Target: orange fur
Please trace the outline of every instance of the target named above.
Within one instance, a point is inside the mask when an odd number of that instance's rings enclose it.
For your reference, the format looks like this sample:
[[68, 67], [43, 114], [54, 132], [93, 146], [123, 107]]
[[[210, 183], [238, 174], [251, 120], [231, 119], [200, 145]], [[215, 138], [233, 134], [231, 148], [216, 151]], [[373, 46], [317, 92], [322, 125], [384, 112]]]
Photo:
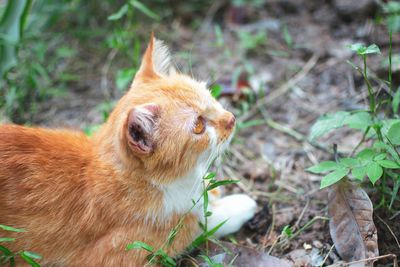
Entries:
[[[10, 249], [17, 251], [23, 249], [37, 252], [43, 256], [42, 264], [62, 266], [142, 266], [146, 260], [144, 251], [125, 251], [126, 244], [135, 241], [142, 241], [160, 249], [184, 212], [172, 205], [171, 212], [166, 212], [171, 196], [165, 198], [170, 186], [189, 174], [200, 165], [204, 167], [216, 148], [227, 142], [231, 135], [234, 121], [233, 115], [223, 109], [210, 95], [204, 85], [182, 74], [158, 72], [153, 57], [157, 53], [153, 37], [144, 56], [142, 65], [130, 89], [118, 103], [107, 121], [92, 139], [78, 132], [33, 128], [11, 125], [0, 125], [0, 224], [23, 228], [27, 232], [14, 234], [2, 232], [2, 236], [15, 236], [17, 241], [9, 244]], [[193, 212], [185, 217], [184, 226], [167, 250], [172, 256], [181, 253], [199, 232], [197, 225], [199, 213]], [[191, 130], [198, 116], [205, 118], [209, 130], [198, 136]], [[213, 130], [217, 140], [213, 143]]]

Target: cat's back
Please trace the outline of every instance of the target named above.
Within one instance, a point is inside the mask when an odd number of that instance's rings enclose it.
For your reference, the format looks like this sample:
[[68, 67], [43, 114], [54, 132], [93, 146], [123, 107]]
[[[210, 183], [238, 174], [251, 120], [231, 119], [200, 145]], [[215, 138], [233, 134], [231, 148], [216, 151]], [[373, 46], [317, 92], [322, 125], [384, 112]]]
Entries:
[[3, 153], [8, 151], [30, 153], [47, 151], [45, 152], [52, 152], [52, 150], [60, 150], [65, 149], [73, 151], [79, 150], [79, 151], [90, 148], [90, 140], [82, 133], [77, 131], [63, 130], [57, 130], [42, 128], [33, 128], [16, 125], [9, 125], [0, 125], [0, 156], [4, 156]]
[[[57, 173], [61, 174], [71, 172], [79, 169], [90, 160], [91, 150], [91, 145], [90, 141], [83, 133], [65, 130], [53, 130], [41, 128], [32, 128], [15, 125], [0, 125], [0, 177], [2, 180], [7, 179], [14, 179], [17, 177], [22, 178], [28, 176], [33, 177], [39, 173], [53, 174]], [[45, 177], [41, 174], [40, 177]]]

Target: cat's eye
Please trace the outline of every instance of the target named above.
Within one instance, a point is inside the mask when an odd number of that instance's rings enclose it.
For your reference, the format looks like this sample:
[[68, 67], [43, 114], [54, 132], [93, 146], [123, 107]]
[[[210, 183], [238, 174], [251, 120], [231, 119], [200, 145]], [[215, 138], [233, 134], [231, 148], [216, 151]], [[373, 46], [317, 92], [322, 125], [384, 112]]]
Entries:
[[200, 134], [204, 133], [205, 129], [205, 119], [201, 116], [200, 115], [197, 119], [197, 120], [194, 126], [193, 131], [196, 134]]

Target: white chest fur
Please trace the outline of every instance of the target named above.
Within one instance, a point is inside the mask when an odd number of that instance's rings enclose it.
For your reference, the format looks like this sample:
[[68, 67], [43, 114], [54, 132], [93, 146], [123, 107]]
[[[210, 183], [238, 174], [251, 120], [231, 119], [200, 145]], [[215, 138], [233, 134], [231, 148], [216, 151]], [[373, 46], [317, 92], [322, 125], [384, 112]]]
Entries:
[[[200, 164], [187, 174], [183, 177], [182, 177], [167, 185], [163, 185], [160, 189], [164, 195], [163, 198], [163, 209], [162, 216], [166, 219], [172, 215], [177, 214], [183, 214], [191, 210], [192, 212], [196, 213], [201, 216], [202, 207], [203, 199], [202, 201], [203, 183], [203, 177], [207, 169], [205, 164]], [[197, 202], [195, 208], [193, 202]]]

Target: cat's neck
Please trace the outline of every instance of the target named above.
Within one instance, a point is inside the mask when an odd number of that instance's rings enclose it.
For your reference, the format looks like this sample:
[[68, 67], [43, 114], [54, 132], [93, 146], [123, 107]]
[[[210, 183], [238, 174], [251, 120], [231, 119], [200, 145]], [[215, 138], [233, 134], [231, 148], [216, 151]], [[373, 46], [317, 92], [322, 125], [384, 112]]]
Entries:
[[[200, 199], [203, 191], [202, 178], [206, 170], [205, 164], [198, 164], [184, 176], [174, 179], [174, 181], [166, 183], [157, 183], [153, 182], [140, 160], [131, 159], [128, 166], [117, 155], [111, 139], [103, 138], [99, 135], [92, 140], [97, 158], [91, 169], [95, 174], [91, 176], [102, 177], [103, 182], [96, 185], [97, 192], [105, 200], [104, 196], [108, 196], [110, 201], [114, 207], [120, 205], [125, 208], [120, 211], [131, 210], [128, 220], [134, 218], [157, 224], [168, 221], [172, 218], [190, 212], [200, 215], [199, 208], [201, 206]], [[195, 208], [193, 206], [193, 201], [198, 202]]]

